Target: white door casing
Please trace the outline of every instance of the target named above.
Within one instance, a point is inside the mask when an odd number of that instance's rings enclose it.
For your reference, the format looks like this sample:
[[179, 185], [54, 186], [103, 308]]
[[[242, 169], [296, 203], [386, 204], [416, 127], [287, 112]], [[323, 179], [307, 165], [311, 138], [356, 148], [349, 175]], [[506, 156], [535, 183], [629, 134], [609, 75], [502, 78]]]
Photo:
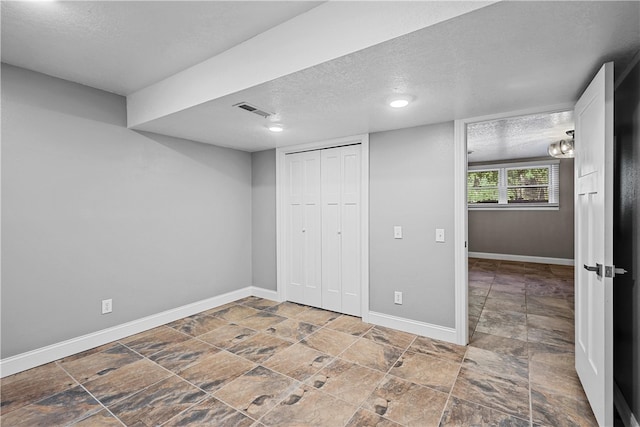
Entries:
[[[575, 306], [575, 337], [576, 369], [597, 421], [602, 426], [613, 426], [613, 277], [606, 277], [605, 266], [613, 266], [613, 171], [614, 163], [613, 140], [613, 95], [614, 91], [613, 62], [602, 66], [575, 106]], [[586, 267], [596, 267], [602, 265], [600, 272], [588, 271]]]
[[360, 144], [321, 150], [322, 208], [322, 308], [357, 316], [361, 315], [360, 293], [361, 286], [360, 279], [361, 266], [360, 233], [360, 186]]
[[467, 172], [468, 167], [467, 148], [467, 125], [474, 123], [537, 114], [568, 111], [574, 108], [573, 102], [554, 105], [550, 105], [475, 117], [455, 120], [454, 131], [454, 225], [455, 302], [456, 309], [455, 318], [456, 339], [455, 343], [461, 345], [467, 345], [469, 340], [468, 333], [468, 250], [467, 246], [468, 236]]
[[[340, 215], [344, 217], [352, 214], [359, 215], [357, 230], [342, 230], [342, 245], [343, 249], [346, 241], [359, 249], [359, 253], [351, 255], [357, 262], [351, 259], [345, 258], [344, 252], [352, 253], [344, 250], [341, 262], [349, 264], [350, 270], [342, 270], [340, 274], [341, 288], [344, 302], [351, 296], [351, 302], [341, 303], [343, 312], [361, 316], [363, 321], [367, 322], [369, 318], [369, 269], [368, 242], [369, 232], [368, 203], [369, 167], [369, 139], [367, 134], [364, 134], [294, 146], [280, 147], [276, 151], [277, 243], [277, 289], [279, 301], [311, 301], [300, 295], [295, 283], [290, 280], [292, 267], [291, 263], [296, 260], [290, 249], [293, 242], [288, 231], [293, 223], [289, 218], [291, 207], [288, 200], [289, 186], [289, 159], [292, 155], [324, 149], [330, 149], [315, 152], [329, 151], [337, 147], [358, 146], [359, 156], [351, 156], [348, 151], [344, 153], [341, 166], [342, 172], [349, 176], [358, 175], [359, 195], [357, 209], [353, 203], [346, 203], [347, 207], [340, 208]], [[350, 190], [346, 187], [342, 192], [343, 200], [348, 200]], [[351, 274], [359, 274], [359, 280], [355, 281], [347, 278]], [[320, 307], [323, 305], [306, 302], [308, 304]]]

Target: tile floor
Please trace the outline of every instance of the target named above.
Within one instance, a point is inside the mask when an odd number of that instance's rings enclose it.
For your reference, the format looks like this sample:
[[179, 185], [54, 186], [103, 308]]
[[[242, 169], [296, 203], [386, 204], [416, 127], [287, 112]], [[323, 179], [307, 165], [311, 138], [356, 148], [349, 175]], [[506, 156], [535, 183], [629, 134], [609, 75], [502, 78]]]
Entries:
[[251, 297], [3, 379], [1, 394], [1, 426], [276, 426], [534, 426], [587, 426], [596, 424], [573, 368], [573, 270], [569, 267], [469, 259], [470, 322], [471, 344], [462, 347], [360, 322], [357, 318], [286, 302], [281, 304]]

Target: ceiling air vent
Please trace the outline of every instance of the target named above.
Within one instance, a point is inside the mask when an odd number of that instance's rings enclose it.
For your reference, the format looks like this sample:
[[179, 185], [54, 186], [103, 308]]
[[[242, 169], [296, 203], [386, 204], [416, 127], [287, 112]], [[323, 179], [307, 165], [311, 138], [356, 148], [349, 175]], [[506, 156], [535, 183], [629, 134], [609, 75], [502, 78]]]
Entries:
[[272, 113], [266, 112], [250, 104], [245, 102], [241, 102], [232, 106], [237, 107], [265, 118], [266, 118], [272, 115]]

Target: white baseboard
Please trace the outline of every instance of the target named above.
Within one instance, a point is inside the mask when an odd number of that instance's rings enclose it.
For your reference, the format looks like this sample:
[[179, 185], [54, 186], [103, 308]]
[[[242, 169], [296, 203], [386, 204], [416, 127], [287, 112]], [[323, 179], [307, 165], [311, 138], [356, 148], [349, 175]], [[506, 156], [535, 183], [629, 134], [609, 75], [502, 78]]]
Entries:
[[570, 259], [545, 257], [505, 254], [489, 253], [477, 252], [468, 252], [468, 256], [471, 258], [475, 258], [510, 261], [548, 264], [574, 266], [574, 260]]
[[369, 311], [368, 316], [368, 323], [396, 329], [402, 331], [452, 343], [456, 343], [456, 329], [431, 324], [413, 320], [385, 314]]
[[[84, 351], [178, 320], [252, 295], [270, 300], [279, 301], [278, 292], [254, 286], [248, 287], [179, 307], [109, 328], [54, 344], [0, 360], [0, 378], [20, 372]], [[373, 324], [392, 328], [419, 335], [454, 343], [456, 342], [456, 332], [454, 328], [449, 328], [371, 311], [367, 313], [367, 321]]]
[[614, 403], [617, 410], [625, 426], [626, 427], [640, 427], [640, 425], [632, 412], [625, 399], [621, 391], [618, 386], [614, 380]]
[[42, 365], [102, 345], [166, 324], [173, 321], [199, 313], [237, 300], [252, 295], [277, 301], [277, 292], [251, 286], [248, 287], [189, 304], [119, 325], [71, 339], [20, 354], [0, 360], [0, 378]]
[[282, 302], [279, 298], [278, 292], [274, 290], [265, 289], [260, 287], [252, 286], [250, 287], [251, 293], [252, 295], [258, 297], [275, 301]]

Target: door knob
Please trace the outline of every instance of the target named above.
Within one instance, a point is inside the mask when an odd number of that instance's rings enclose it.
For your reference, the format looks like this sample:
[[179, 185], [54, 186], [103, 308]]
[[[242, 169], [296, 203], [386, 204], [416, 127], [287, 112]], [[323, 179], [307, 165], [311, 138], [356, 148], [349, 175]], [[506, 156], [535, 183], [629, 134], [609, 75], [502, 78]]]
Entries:
[[[617, 268], [614, 266], [605, 266], [604, 271], [605, 277], [610, 278], [627, 273], [627, 270], [621, 268]], [[598, 277], [602, 277], [603, 270], [603, 266], [600, 264], [596, 264], [596, 267], [584, 265], [584, 268], [588, 271], [597, 272]]]

